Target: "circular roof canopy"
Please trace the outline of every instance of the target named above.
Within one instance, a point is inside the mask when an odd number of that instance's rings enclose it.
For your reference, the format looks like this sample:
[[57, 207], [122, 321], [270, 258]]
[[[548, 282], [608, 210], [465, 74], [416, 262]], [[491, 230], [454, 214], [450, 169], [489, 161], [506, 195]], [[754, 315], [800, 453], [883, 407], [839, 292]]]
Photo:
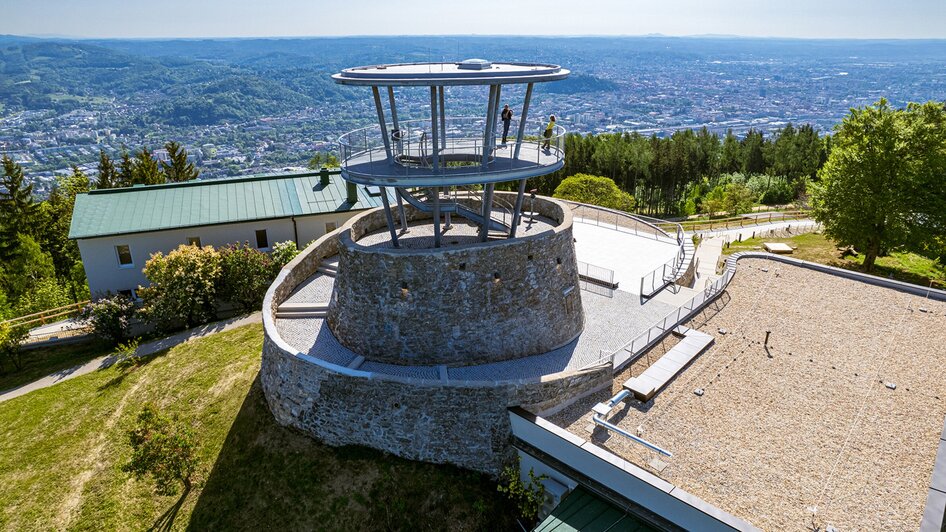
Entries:
[[481, 59], [469, 59], [461, 62], [407, 63], [366, 66], [347, 68], [332, 76], [336, 83], [350, 85], [379, 86], [432, 86], [509, 84], [543, 82], [565, 79], [571, 72], [557, 65], [533, 63], [514, 63], [492, 62]]

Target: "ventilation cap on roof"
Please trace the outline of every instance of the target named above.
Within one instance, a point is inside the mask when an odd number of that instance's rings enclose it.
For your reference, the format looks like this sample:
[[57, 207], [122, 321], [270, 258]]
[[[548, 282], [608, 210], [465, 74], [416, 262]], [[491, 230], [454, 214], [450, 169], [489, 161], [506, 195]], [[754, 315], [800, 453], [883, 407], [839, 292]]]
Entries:
[[491, 62], [483, 59], [468, 59], [461, 61], [458, 65], [458, 69], [477, 70], [483, 70], [491, 68]]

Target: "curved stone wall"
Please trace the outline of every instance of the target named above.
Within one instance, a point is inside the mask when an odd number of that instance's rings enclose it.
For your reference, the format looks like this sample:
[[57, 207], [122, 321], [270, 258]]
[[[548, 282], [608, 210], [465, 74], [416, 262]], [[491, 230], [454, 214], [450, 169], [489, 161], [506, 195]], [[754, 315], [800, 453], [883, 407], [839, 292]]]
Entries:
[[371, 360], [407, 365], [466, 365], [502, 361], [551, 351], [573, 340], [584, 327], [570, 211], [557, 202], [540, 198], [536, 200], [534, 210], [559, 223], [554, 229], [516, 239], [437, 249], [383, 249], [362, 247], [356, 240], [366, 233], [382, 228], [386, 224], [380, 212], [372, 211], [355, 218], [339, 233], [339, 268], [328, 316], [329, 327], [343, 345]]
[[611, 384], [611, 366], [607, 363], [588, 369], [547, 375], [541, 378], [498, 381], [425, 380], [396, 377], [347, 368], [302, 353], [281, 339], [275, 324], [275, 310], [298, 285], [314, 273], [322, 259], [338, 252], [341, 229], [319, 239], [284, 268], [267, 292], [263, 306], [264, 337], [260, 382], [270, 408], [279, 424], [296, 428], [330, 445], [364, 445], [410, 459], [452, 464], [498, 476], [504, 462], [512, 456], [511, 431], [507, 409], [515, 405], [539, 412]]

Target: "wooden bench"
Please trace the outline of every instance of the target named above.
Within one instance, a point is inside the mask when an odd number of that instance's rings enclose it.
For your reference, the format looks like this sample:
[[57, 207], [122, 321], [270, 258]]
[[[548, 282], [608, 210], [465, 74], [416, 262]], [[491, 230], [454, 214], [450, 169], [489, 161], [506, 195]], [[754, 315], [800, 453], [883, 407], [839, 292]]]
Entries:
[[637, 400], [648, 401], [671, 380], [688, 364], [711, 345], [714, 341], [714, 337], [705, 333], [680, 326], [670, 333], [680, 338], [680, 342], [649, 367], [639, 376], [630, 378], [623, 384], [624, 388], [632, 392]]

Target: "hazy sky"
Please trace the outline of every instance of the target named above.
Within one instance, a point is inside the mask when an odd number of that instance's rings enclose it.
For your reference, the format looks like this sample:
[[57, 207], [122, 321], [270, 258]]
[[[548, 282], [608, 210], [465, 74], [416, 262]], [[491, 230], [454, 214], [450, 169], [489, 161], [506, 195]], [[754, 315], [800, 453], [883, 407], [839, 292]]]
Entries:
[[151, 1], [129, 0], [0, 0], [0, 34], [76, 36], [81, 37], [214, 37], [426, 34], [449, 35], [477, 34], [606, 35], [638, 35], [654, 33], [673, 35], [722, 34], [761, 36], [847, 38], [946, 38], [946, 0], [550, 0], [536, 1], [506, 0], [450, 0], [428, 1], [402, 0], [173, 0]]

